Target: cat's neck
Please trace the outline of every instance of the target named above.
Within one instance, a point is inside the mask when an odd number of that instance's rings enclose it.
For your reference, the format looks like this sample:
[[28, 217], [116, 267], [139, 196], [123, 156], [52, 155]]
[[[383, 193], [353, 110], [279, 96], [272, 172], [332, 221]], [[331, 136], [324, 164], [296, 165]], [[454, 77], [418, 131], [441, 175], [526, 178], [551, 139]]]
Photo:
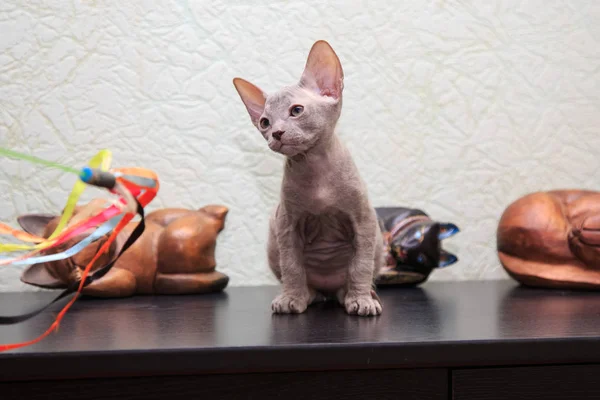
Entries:
[[327, 139], [321, 140], [312, 148], [308, 152], [292, 157], [287, 158], [285, 167], [286, 173], [294, 175], [312, 175], [323, 174], [324, 170], [327, 170], [335, 164], [338, 164], [347, 152], [344, 145], [335, 133], [327, 136]]

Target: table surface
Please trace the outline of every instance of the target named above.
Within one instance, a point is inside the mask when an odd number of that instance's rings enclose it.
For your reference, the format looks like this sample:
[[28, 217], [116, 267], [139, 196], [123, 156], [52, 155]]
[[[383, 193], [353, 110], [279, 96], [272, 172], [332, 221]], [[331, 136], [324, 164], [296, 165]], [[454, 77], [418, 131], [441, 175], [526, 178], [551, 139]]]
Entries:
[[[418, 288], [388, 288], [378, 290], [385, 308], [382, 316], [369, 318], [346, 315], [341, 307], [333, 304], [319, 304], [300, 315], [271, 315], [270, 302], [278, 291], [278, 287], [231, 287], [219, 294], [174, 296], [140, 296], [123, 299], [79, 299], [67, 314], [58, 331], [36, 345], [0, 354], [0, 380], [47, 379], [68, 377], [127, 376], [339, 369], [402, 368], [551, 364], [600, 362], [600, 293], [522, 288], [512, 281], [479, 282], [429, 282]], [[32, 339], [47, 329], [63, 302], [31, 320], [17, 324], [0, 326], [0, 343], [6, 343]], [[0, 315], [12, 315], [32, 309], [54, 294], [47, 292], [0, 293]]]

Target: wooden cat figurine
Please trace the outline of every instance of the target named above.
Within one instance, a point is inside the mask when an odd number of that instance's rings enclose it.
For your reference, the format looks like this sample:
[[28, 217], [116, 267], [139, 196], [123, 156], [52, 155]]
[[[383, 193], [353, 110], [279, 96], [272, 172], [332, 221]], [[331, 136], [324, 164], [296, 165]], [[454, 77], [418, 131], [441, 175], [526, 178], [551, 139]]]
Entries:
[[386, 263], [378, 275], [376, 282], [378, 286], [410, 287], [424, 283], [434, 270], [452, 265], [458, 261], [458, 257], [442, 248], [442, 241], [460, 232], [458, 226], [452, 223], [435, 221], [430, 216], [420, 209], [401, 207], [375, 207], [383, 235], [386, 258]]
[[[136, 242], [124, 252], [107, 274], [83, 289], [83, 294], [98, 297], [122, 297], [137, 294], [186, 294], [222, 291], [228, 285], [228, 276], [216, 270], [215, 251], [217, 235], [223, 230], [228, 208], [218, 205], [209, 205], [196, 210], [177, 208], [166, 208], [149, 213], [145, 219], [146, 228]], [[35, 264], [26, 269], [20, 277], [23, 282], [43, 288], [64, 288], [79, 281], [81, 272], [107, 239], [107, 235], [87, 246], [80, 252], [64, 260]], [[46, 238], [53, 232], [60, 218], [52, 215], [30, 214], [18, 217], [18, 222], [25, 231]], [[77, 206], [69, 224], [88, 218], [102, 210], [107, 205], [106, 200], [95, 199], [83, 206]], [[96, 265], [101, 266], [107, 263], [124, 244], [138, 222], [130, 222], [119, 234], [107, 254], [101, 256]], [[92, 232], [87, 232], [43, 253], [56, 254], [69, 248]]]
[[500, 262], [510, 276], [524, 285], [550, 288], [589, 289], [600, 289], [600, 192], [581, 190], [556, 190], [528, 194], [509, 205], [501, 216], [497, 230], [497, 248]]

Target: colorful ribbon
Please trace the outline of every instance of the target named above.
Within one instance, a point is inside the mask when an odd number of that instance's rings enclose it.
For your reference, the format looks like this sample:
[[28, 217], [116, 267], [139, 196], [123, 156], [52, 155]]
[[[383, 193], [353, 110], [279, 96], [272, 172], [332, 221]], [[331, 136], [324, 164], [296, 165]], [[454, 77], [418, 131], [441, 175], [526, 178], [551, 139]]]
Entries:
[[[87, 237], [79, 242], [71, 248], [59, 253], [42, 256], [26, 258], [18, 261], [14, 261], [9, 264], [14, 266], [29, 265], [40, 263], [62, 260], [73, 256], [83, 250], [87, 246], [113, 230], [122, 218], [120, 214], [119, 216], [114, 217], [109, 221], [102, 225]], [[7, 258], [0, 258], [0, 261], [6, 262]]]
[[[28, 241], [38, 242], [34, 245], [4, 244], [0, 243], [0, 252], [9, 252], [25, 250], [41, 250], [49, 248], [62, 243], [74, 236], [69, 230], [63, 231], [68, 222], [72, 216], [81, 195], [87, 186], [83, 181], [77, 180], [69, 196], [58, 224], [54, 231], [47, 239], [36, 237], [21, 230], [14, 229], [7, 225], [0, 223], [0, 234], [10, 234], [17, 238], [24, 238]], [[107, 150], [102, 150], [95, 155], [88, 163], [89, 167], [107, 171], [110, 166], [112, 158], [111, 152]], [[20, 157], [27, 160], [35, 159], [40, 160], [32, 157], [3, 149], [0, 154], [8, 154], [15, 157]], [[0, 265], [5, 265], [10, 262], [2, 261]], [[51, 165], [59, 165], [54, 163]]]
[[[62, 309], [51, 326], [41, 335], [33, 340], [17, 343], [0, 345], [0, 352], [31, 345], [40, 341], [58, 327], [63, 317], [82, 292], [83, 288], [106, 275], [118, 259], [140, 236], [145, 229], [144, 216], [144, 209], [155, 197], [159, 189], [158, 177], [153, 171], [135, 167], [110, 170], [111, 154], [108, 150], [103, 150], [90, 160], [86, 174], [91, 168], [114, 174], [116, 186], [108, 191], [119, 196], [118, 203], [111, 205], [89, 218], [67, 227], [79, 199], [87, 184], [82, 180], [78, 180], [72, 190], [57, 226], [51, 235], [46, 239], [0, 224], [0, 234], [10, 234], [16, 238], [36, 245], [0, 244], [0, 251], [5, 252], [21, 250], [33, 250], [18, 257], [0, 259], [0, 265], [24, 265], [61, 260], [73, 256], [94, 241], [110, 232], [110, 236], [83, 270], [79, 282], [65, 290], [47, 305], [25, 315], [9, 317], [0, 317], [0, 323], [14, 323], [28, 319], [42, 311], [57, 301], [74, 293], [75, 295]], [[142, 218], [119, 252], [110, 262], [90, 273], [101, 255], [108, 251], [110, 247], [124, 227], [133, 219], [137, 213]], [[82, 234], [94, 228], [93, 232], [70, 248], [58, 254], [31, 257], [40, 252], [59, 245], [74, 237]], [[0, 153], [47, 165], [56, 166], [55, 164], [0, 148]], [[69, 172], [74, 171], [66, 167], [61, 168]], [[135, 212], [126, 212], [122, 210], [135, 210]]]

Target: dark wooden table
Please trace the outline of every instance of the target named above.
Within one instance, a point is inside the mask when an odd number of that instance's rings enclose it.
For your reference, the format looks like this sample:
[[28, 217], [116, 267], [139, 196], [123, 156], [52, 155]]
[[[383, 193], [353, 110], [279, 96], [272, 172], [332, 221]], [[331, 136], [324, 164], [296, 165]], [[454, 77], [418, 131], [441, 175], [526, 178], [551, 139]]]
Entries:
[[[224, 293], [198, 296], [138, 297], [114, 300], [80, 299], [70, 311], [58, 331], [37, 345], [0, 354], [0, 399], [58, 398], [62, 399], [113, 398], [140, 399], [268, 399], [272, 398], [335, 399], [600, 399], [600, 293], [523, 289], [511, 281], [492, 282], [428, 283], [417, 289], [380, 289], [385, 312], [377, 318], [347, 316], [340, 307], [329, 304], [316, 305], [303, 315], [283, 316], [271, 315], [270, 303], [278, 289], [274, 287], [228, 288]], [[6, 343], [34, 338], [48, 327], [61, 304], [21, 325], [0, 326], [0, 342]], [[49, 293], [0, 294], [0, 314], [7, 315], [27, 311], [53, 294]]]

